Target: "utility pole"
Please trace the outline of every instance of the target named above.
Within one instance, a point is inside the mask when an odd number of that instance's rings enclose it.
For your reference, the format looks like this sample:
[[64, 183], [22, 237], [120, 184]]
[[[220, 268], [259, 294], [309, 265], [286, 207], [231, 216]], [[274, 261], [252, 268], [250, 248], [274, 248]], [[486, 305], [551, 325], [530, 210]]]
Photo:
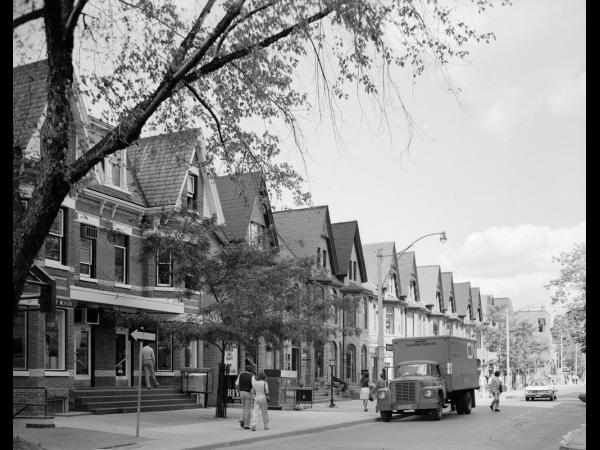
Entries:
[[575, 362], [574, 367], [575, 365], [575, 371], [574, 375], [577, 376], [578, 376], [578, 371], [577, 373], [578, 365], [578, 343], [575, 343]]
[[564, 382], [563, 363], [563, 331], [561, 328], [560, 347], [560, 367], [561, 383]]
[[508, 389], [512, 384], [512, 382], [510, 370], [510, 353], [509, 330], [509, 314], [508, 307], [507, 305], [506, 312], [506, 359], [507, 373], [508, 383], [506, 383], [507, 390], [510, 390]]
[[377, 250], [377, 284], [378, 306], [378, 333], [377, 372], [381, 371], [384, 366], [384, 317], [383, 304], [382, 281], [382, 261], [383, 257], [382, 252], [382, 247]]

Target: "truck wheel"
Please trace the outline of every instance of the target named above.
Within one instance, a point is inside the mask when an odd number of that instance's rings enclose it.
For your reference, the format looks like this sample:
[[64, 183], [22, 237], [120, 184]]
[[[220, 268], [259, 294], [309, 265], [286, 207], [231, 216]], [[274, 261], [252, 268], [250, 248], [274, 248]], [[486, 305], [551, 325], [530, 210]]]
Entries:
[[392, 412], [390, 411], [380, 411], [380, 415], [383, 422], [390, 422], [392, 416]]
[[464, 414], [470, 414], [471, 412], [472, 406], [471, 399], [471, 395], [470, 391], [465, 391], [462, 398], [463, 400], [463, 408]]
[[432, 410], [431, 410], [430, 414], [431, 420], [436, 421], [437, 421], [441, 420], [443, 411], [443, 399], [441, 395], [438, 395], [438, 400], [436, 409]]

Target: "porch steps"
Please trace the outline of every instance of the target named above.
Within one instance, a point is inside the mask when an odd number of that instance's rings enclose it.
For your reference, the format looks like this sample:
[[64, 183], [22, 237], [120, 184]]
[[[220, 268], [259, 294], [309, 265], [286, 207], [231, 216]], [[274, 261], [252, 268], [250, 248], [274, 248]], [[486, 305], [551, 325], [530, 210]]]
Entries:
[[[97, 387], [99, 388], [77, 389], [73, 391], [76, 411], [87, 411], [97, 414], [129, 413], [137, 411], [137, 387], [122, 388], [118, 387]], [[151, 389], [142, 388], [140, 411], [144, 412], [199, 408], [195, 398], [189, 394], [181, 393], [176, 386], [161, 386]]]

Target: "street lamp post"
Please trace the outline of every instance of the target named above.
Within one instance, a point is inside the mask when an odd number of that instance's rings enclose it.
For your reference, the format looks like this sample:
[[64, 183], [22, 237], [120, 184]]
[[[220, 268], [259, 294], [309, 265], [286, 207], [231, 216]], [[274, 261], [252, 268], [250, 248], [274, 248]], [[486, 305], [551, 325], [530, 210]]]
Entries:
[[510, 353], [509, 330], [509, 315], [508, 306], [506, 309], [506, 357], [507, 373], [508, 383], [506, 384], [507, 390], [508, 391], [512, 381], [510, 370]]
[[330, 387], [330, 403], [329, 407], [331, 407], [331, 408], [335, 406], [333, 398], [333, 370], [336, 363], [336, 359], [329, 359], [329, 364], [331, 372]]
[[439, 235], [441, 244], [447, 242], [446, 231], [441, 231], [443, 232], [432, 233], [424, 235], [415, 240], [402, 250], [401, 251], [391, 255], [383, 255], [381, 248], [377, 249], [377, 274], [378, 280], [377, 284], [379, 324], [378, 329], [378, 357], [377, 362], [378, 370], [381, 370], [384, 366], [384, 332], [383, 328], [384, 324], [383, 297], [383, 282], [386, 280], [382, 280], [382, 260], [384, 256], [388, 257], [393, 256], [399, 257], [403, 254], [417, 242], [429, 236]]

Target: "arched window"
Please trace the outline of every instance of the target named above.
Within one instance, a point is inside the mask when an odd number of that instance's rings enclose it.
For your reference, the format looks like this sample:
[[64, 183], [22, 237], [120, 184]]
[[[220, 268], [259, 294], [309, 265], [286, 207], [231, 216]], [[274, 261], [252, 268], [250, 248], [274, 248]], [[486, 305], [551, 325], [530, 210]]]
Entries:
[[347, 347], [346, 356], [345, 374], [345, 378], [351, 380], [351, 382], [356, 382], [356, 350], [353, 344], [349, 344]]
[[439, 334], [439, 327], [438, 322], [437, 320], [433, 322], [433, 334], [434, 336], [438, 336]]
[[368, 358], [366, 346], [363, 345], [361, 349], [361, 371], [364, 370], [368, 370], [368, 361], [367, 356]]

